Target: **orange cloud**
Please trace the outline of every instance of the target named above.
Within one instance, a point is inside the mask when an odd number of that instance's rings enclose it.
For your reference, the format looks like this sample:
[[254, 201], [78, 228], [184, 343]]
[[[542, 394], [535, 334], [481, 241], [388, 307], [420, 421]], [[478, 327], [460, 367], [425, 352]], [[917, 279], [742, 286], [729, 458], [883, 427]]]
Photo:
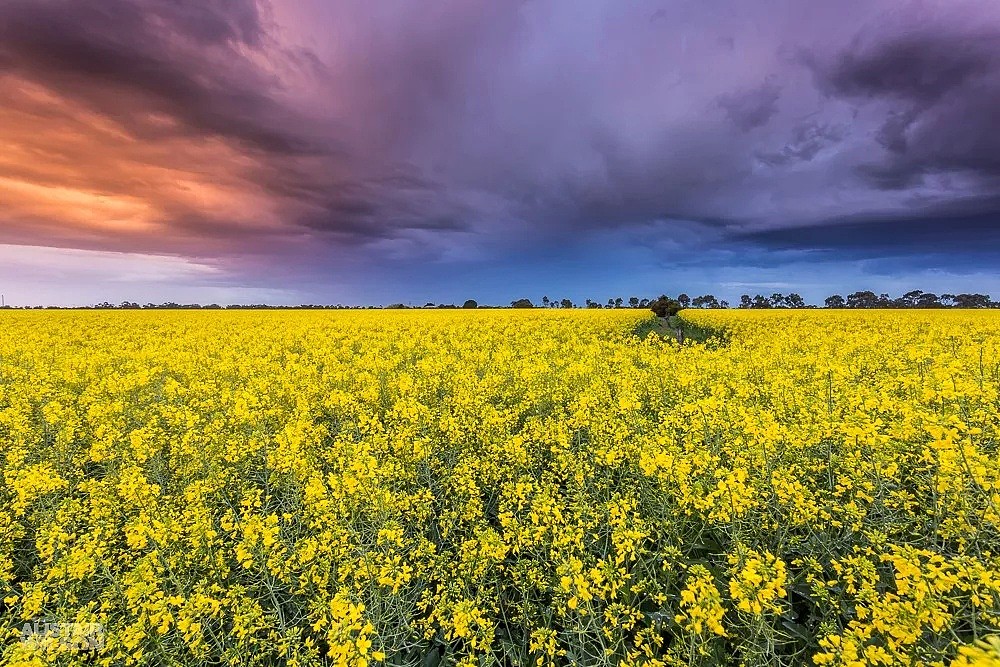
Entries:
[[275, 201], [252, 178], [259, 165], [256, 160], [220, 138], [190, 137], [177, 132], [178, 122], [169, 115], [150, 113], [144, 119], [149, 127], [163, 135], [154, 141], [139, 139], [111, 118], [91, 110], [38, 84], [8, 75], [0, 78], [0, 88], [12, 92], [9, 103], [0, 108], [0, 143], [6, 148], [0, 155], [0, 217], [7, 223], [0, 228], [0, 241], [82, 245], [103, 248], [161, 251], [188, 251], [196, 247], [205, 250], [207, 229], [186, 229], [177, 222], [186, 218], [224, 221], [228, 230], [241, 230], [249, 236], [282, 229]]

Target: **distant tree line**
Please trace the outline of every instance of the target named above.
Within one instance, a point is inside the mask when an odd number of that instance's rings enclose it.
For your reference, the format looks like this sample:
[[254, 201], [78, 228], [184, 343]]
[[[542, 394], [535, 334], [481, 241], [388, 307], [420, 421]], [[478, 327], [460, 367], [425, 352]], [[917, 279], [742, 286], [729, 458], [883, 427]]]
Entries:
[[[934, 293], [914, 290], [895, 298], [883, 293], [878, 295], [870, 291], [858, 291], [844, 296], [836, 294], [826, 298], [823, 307], [831, 309], [900, 309], [923, 308], [960, 308], [967, 309], [1000, 308], [1000, 303], [992, 301], [988, 294], [943, 294], [939, 296]], [[741, 296], [738, 307], [751, 309], [768, 308], [809, 308], [816, 307], [806, 304], [801, 296], [795, 293], [786, 295], [775, 293], [768, 297], [759, 294], [752, 297], [745, 294]]]
[[[197, 304], [183, 304], [172, 302], [140, 304], [136, 302], [124, 301], [118, 304], [103, 302], [90, 306], [71, 308], [52, 306], [2, 306], [7, 309], [93, 309], [144, 310], [167, 309], [219, 310], [258, 309], [283, 310], [318, 309], [407, 309], [411, 308], [432, 309], [525, 308], [650, 309], [662, 317], [673, 315], [684, 309], [730, 309], [730, 303], [711, 294], [694, 297], [682, 293], [675, 297], [661, 295], [654, 299], [636, 297], [622, 298], [610, 298], [604, 303], [588, 298], [581, 306], [567, 298], [553, 299], [543, 295], [539, 307], [527, 297], [512, 301], [509, 306], [483, 305], [470, 298], [461, 305], [427, 302], [422, 307], [398, 303], [383, 306], [320, 305], [312, 304], [286, 305], [252, 304], [241, 305]], [[969, 309], [1000, 308], [1000, 302], [992, 301], [989, 294], [940, 294], [913, 290], [895, 298], [869, 291], [859, 291], [843, 296], [836, 294], [826, 298], [822, 306], [809, 305], [798, 293], [774, 293], [769, 296], [742, 294], [736, 307], [742, 309], [798, 309], [824, 307], [830, 309], [958, 308]]]
[[939, 296], [933, 293], [914, 290], [893, 299], [886, 294], [875, 295], [872, 291], [857, 292], [850, 294], [845, 298], [839, 295], [834, 295], [827, 298], [824, 303], [827, 308], [958, 308], [968, 309], [1000, 308], [1000, 302], [993, 302], [988, 294], [943, 294]]
[[540, 308], [572, 309], [576, 308], [599, 309], [650, 309], [656, 304], [657, 308], [677, 303], [676, 310], [687, 308], [729, 308], [728, 302], [719, 300], [713, 295], [705, 295], [692, 298], [686, 294], [681, 294], [676, 299], [663, 295], [655, 299], [643, 298], [633, 296], [626, 299], [621, 297], [608, 299], [606, 303], [588, 299], [581, 306], [567, 298], [552, 299], [544, 295], [538, 305], [529, 298], [521, 298], [510, 302], [509, 306], [498, 306], [482, 305], [472, 299], [465, 301], [460, 307], [453, 304], [436, 304], [430, 301], [422, 306], [411, 306], [401, 303], [392, 304], [384, 307], [390, 309], [421, 308], [425, 309], [440, 308], [513, 308], [517, 309]]

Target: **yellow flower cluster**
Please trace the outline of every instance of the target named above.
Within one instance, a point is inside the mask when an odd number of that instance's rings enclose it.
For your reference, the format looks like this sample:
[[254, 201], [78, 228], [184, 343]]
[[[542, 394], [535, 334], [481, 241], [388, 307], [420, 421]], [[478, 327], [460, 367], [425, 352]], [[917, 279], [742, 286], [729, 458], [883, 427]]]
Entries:
[[991, 636], [973, 645], [959, 647], [959, 656], [951, 663], [951, 667], [1000, 667], [1000, 636]]
[[696, 564], [688, 570], [688, 584], [680, 591], [680, 607], [682, 611], [675, 618], [676, 623], [683, 624], [685, 629], [697, 635], [702, 635], [709, 631], [721, 636], [727, 635], [721, 621], [725, 613], [720, 594], [714, 583], [711, 573], [702, 565]]
[[[1000, 312], [686, 311], [680, 315], [704, 340], [645, 335], [653, 319], [644, 311], [0, 312], [0, 665], [65, 665], [563, 665], [995, 665], [1000, 653]], [[51, 622], [101, 630], [100, 640], [88, 648], [47, 635], [25, 639], [25, 624]]]
[[777, 613], [782, 611], [781, 602], [787, 595], [785, 587], [787, 579], [785, 562], [771, 554], [759, 554], [752, 552], [748, 555], [734, 554], [730, 557], [731, 563], [738, 564], [738, 570], [730, 580], [729, 587], [732, 600], [738, 610], [759, 615], [769, 612]]

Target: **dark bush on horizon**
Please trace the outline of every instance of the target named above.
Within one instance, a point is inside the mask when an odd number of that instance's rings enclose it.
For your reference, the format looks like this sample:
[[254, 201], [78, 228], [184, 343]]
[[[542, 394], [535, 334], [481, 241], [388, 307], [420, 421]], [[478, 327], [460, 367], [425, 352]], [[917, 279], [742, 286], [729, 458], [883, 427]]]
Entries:
[[650, 309], [659, 317], [669, 317], [677, 314], [682, 308], [680, 302], [664, 295], [662, 295], [650, 304]]

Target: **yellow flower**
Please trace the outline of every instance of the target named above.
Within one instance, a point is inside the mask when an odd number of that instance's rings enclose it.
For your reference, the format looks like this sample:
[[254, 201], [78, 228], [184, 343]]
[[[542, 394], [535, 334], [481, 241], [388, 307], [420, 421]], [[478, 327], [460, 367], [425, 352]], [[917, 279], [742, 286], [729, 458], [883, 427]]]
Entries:
[[[639, 309], [440, 311], [0, 311], [0, 590], [4, 661], [13, 664], [211, 664], [243, 659], [269, 664], [358, 666], [439, 658], [468, 665], [497, 661], [547, 667], [574, 661], [644, 666], [778, 663], [793, 654], [821, 665], [991, 665], [998, 657], [996, 638], [959, 647], [959, 639], [1000, 625], [1000, 477], [995, 448], [1000, 436], [1000, 311], [683, 311], [684, 327], [704, 333], [683, 344], [651, 332], [652, 317]], [[84, 656], [59, 645], [59, 635], [31, 628], [46, 623], [102, 626], [102, 645]]]
[[702, 635], [710, 632], [720, 636], [726, 636], [722, 621], [725, 612], [720, 593], [713, 580], [709, 571], [703, 565], [693, 565], [687, 572], [688, 581], [680, 596], [681, 613], [676, 616], [675, 621], [680, 624], [687, 630], [697, 635]]
[[992, 635], [975, 644], [959, 647], [958, 655], [951, 663], [951, 667], [1000, 667], [1000, 636]]
[[737, 556], [731, 558], [737, 563], [738, 569], [729, 584], [730, 594], [738, 610], [759, 615], [767, 612], [779, 613], [782, 609], [781, 602], [786, 596], [785, 586], [787, 578], [787, 571], [784, 561], [769, 553], [759, 553], [751, 551], [743, 557], [741, 565]]

